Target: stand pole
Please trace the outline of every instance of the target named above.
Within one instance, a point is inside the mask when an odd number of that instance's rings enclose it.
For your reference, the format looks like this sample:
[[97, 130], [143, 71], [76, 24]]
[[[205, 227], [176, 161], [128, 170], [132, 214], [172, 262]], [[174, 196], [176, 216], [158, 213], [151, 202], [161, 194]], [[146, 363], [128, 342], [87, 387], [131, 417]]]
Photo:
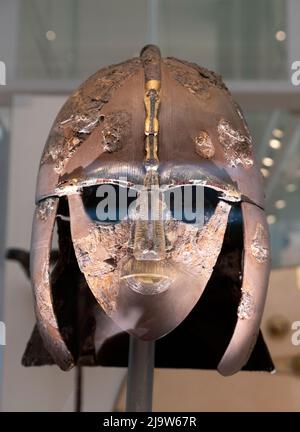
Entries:
[[82, 406], [82, 367], [81, 365], [77, 365], [76, 367], [75, 374], [76, 374], [75, 379], [76, 380], [75, 385], [75, 412], [81, 412]]
[[142, 341], [130, 335], [130, 337], [128, 373], [127, 382], [126, 409], [127, 412], [152, 412], [152, 397], [153, 383], [154, 365], [155, 341]]

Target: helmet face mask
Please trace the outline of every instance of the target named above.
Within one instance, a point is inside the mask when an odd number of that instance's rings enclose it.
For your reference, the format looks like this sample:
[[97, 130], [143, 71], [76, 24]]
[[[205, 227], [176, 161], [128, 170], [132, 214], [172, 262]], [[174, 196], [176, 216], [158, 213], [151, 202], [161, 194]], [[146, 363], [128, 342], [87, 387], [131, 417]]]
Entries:
[[[124, 330], [146, 340], [157, 339], [172, 330], [186, 317], [198, 300], [208, 281], [221, 249], [231, 205], [223, 201], [219, 202], [214, 213], [205, 225], [183, 223], [172, 218], [165, 220], [128, 219], [111, 225], [104, 225], [93, 222], [85, 212], [80, 193], [68, 195], [72, 239], [80, 270], [84, 273], [88, 284], [98, 302], [106, 313]], [[183, 292], [183, 286], [188, 286], [188, 292]]]
[[[143, 340], [156, 340], [170, 332], [184, 321], [198, 302], [219, 262], [229, 221], [243, 227], [244, 244], [237, 267], [242, 266], [240, 296], [238, 301], [236, 327], [217, 369], [223, 374], [232, 374], [245, 365], [256, 342], [265, 299], [269, 269], [268, 229], [264, 212], [260, 173], [253, 159], [252, 141], [240, 110], [219, 77], [196, 65], [174, 59], [161, 59], [157, 47], [149, 46], [142, 50], [141, 57], [100, 71], [85, 82], [69, 99], [54, 122], [41, 162], [37, 188], [37, 207], [33, 226], [31, 268], [39, 330], [46, 346], [57, 364], [65, 370], [73, 366], [74, 358], [60, 331], [52, 301], [49, 264], [49, 252], [59, 200], [67, 198], [72, 241], [79, 268], [96, 300], [106, 314], [123, 330]], [[194, 221], [178, 216], [173, 205], [184, 211], [196, 205], [200, 208]]]

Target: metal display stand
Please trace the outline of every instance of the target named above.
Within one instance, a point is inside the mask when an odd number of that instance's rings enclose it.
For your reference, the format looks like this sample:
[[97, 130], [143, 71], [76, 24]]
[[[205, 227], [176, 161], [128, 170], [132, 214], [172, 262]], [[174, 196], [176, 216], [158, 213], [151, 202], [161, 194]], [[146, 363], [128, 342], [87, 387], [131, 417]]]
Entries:
[[142, 341], [130, 335], [128, 371], [127, 383], [126, 406], [126, 412], [152, 412], [152, 407], [153, 379], [154, 371], [155, 341]]

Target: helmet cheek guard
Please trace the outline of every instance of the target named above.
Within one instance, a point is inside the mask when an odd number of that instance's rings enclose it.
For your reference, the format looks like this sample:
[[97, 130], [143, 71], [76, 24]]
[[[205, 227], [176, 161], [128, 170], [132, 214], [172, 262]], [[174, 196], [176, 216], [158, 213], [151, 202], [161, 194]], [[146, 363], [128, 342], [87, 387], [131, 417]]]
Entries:
[[240, 304], [238, 308], [238, 320], [230, 342], [218, 366], [218, 371], [223, 375], [228, 375], [236, 373], [247, 363], [257, 338], [264, 307], [267, 291], [270, 264], [269, 253], [269, 246], [268, 229], [264, 212], [256, 206], [248, 203], [242, 203], [242, 208], [244, 228], [244, 244], [243, 275]]
[[51, 286], [50, 265], [50, 255], [52, 243], [52, 238], [59, 198], [46, 198], [37, 205], [35, 210], [31, 242], [30, 271], [34, 294], [35, 306], [38, 328], [46, 348], [51, 354], [55, 362], [64, 370], [68, 370], [74, 366], [74, 360], [72, 355], [65, 343], [59, 329], [54, 309]]
[[[237, 273], [241, 268], [239, 297], [236, 304], [236, 324], [228, 344], [218, 362], [217, 370], [225, 376], [239, 371], [247, 362], [257, 339], [266, 296], [270, 264], [269, 257], [268, 229], [263, 208], [264, 202], [260, 173], [254, 162], [250, 135], [240, 110], [221, 80], [216, 74], [196, 65], [171, 58], [161, 59], [159, 51], [155, 46], [147, 46], [142, 50], [140, 58], [103, 69], [90, 78], [75, 91], [59, 113], [51, 130], [41, 161], [37, 187], [37, 206], [34, 218], [31, 254], [31, 274], [35, 297], [35, 307], [39, 330], [45, 345], [56, 363], [64, 370], [71, 368], [77, 361], [70, 344], [61, 332], [52, 295], [49, 261], [52, 237], [59, 201], [67, 197], [71, 236], [78, 267], [100, 308], [123, 330], [143, 340], [157, 340], [180, 325], [202, 300], [201, 296], [207, 289], [220, 262], [232, 211], [238, 210], [243, 233], [243, 247], [240, 253], [241, 261], [235, 264]], [[86, 195], [100, 185], [111, 185], [119, 191], [125, 189], [137, 191], [138, 199], [133, 211], [117, 223], [104, 225], [90, 217], [86, 207]], [[201, 187], [204, 191], [205, 223], [190, 225], [169, 215], [167, 219], [162, 216], [168, 191], [181, 190], [188, 187]], [[135, 215], [140, 204], [141, 190], [148, 196], [154, 191], [157, 198], [152, 206], [158, 213], [158, 218], [146, 220]]]

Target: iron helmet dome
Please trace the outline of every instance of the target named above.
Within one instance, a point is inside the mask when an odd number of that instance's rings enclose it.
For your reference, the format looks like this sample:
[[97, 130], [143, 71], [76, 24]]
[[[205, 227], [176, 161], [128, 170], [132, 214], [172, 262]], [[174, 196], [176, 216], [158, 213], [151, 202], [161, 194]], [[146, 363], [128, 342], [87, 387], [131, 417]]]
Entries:
[[[69, 209], [72, 240], [78, 265], [99, 305], [120, 328], [143, 340], [155, 340], [172, 331], [187, 317], [199, 300], [211, 277], [222, 248], [229, 215], [235, 205], [240, 205], [243, 224], [243, 248], [240, 296], [236, 325], [230, 341], [218, 365], [219, 373], [226, 375], [238, 372], [247, 362], [257, 338], [265, 301], [270, 266], [268, 230], [265, 214], [261, 174], [254, 160], [252, 140], [240, 109], [218, 75], [195, 64], [173, 58], [162, 58], [157, 47], [148, 44], [142, 51], [140, 57], [102, 69], [85, 81], [69, 98], [54, 121], [41, 160], [37, 183], [36, 204], [33, 226], [31, 253], [31, 274], [35, 297], [35, 307], [39, 331], [47, 349], [61, 369], [69, 369], [74, 363], [73, 355], [59, 329], [51, 292], [49, 259], [54, 225], [60, 200], [67, 198]], [[103, 226], [90, 218], [84, 206], [84, 193], [91, 188], [103, 184], [111, 184], [132, 189], [141, 184], [146, 188], [155, 187], [173, 188], [197, 185], [216, 192], [218, 198], [213, 212], [203, 226], [194, 226], [172, 219], [161, 219], [147, 222], [130, 218], [108, 226]], [[158, 289], [149, 293], [149, 285]]]

